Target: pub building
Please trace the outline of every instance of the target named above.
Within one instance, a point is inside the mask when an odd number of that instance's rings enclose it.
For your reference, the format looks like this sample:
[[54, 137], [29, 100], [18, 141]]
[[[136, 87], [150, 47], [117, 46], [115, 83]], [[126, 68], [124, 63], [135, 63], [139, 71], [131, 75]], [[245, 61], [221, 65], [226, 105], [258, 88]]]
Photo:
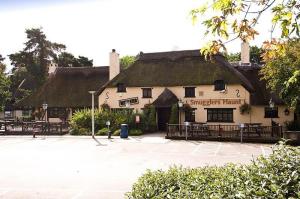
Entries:
[[152, 104], [156, 107], [157, 126], [159, 130], [165, 130], [171, 114], [171, 108], [173, 104], [182, 104], [183, 107], [179, 109], [179, 121], [198, 122], [210, 124], [235, 125], [243, 123], [258, 123], [265, 126], [271, 126], [272, 123], [277, 123], [284, 126], [285, 121], [291, 121], [295, 118], [293, 111], [288, 109], [278, 95], [270, 93], [266, 86], [265, 82], [261, 80], [259, 75], [260, 65], [249, 64], [249, 46], [244, 47], [242, 43], [242, 62], [233, 65], [227, 62], [223, 56], [219, 55], [213, 56], [211, 60], [206, 60], [200, 54], [200, 50], [192, 50], [150, 53], [140, 53], [137, 57], [136, 62], [126, 69], [120, 72], [119, 60], [118, 55], [114, 49], [110, 54], [110, 60], [109, 81], [99, 90], [99, 107], [103, 104], [107, 104], [111, 108], [116, 110], [123, 109], [130, 109], [141, 112], [145, 105]]

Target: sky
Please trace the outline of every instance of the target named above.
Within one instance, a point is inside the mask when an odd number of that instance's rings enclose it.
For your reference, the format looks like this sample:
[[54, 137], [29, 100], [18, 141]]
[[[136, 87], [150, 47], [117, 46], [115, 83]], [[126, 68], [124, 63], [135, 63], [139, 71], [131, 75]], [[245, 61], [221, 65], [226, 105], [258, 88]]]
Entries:
[[[203, 0], [0, 0], [0, 54], [5, 56], [23, 49], [26, 40], [25, 29], [42, 27], [49, 41], [65, 44], [67, 47], [67, 51], [77, 56], [82, 55], [94, 60], [94, 66], [101, 66], [108, 65], [108, 56], [111, 49], [115, 49], [119, 53], [121, 57], [127, 55], [136, 55], [140, 52], [156, 52], [176, 50], [182, 50], [199, 49], [208, 39], [203, 37], [205, 30], [200, 24], [193, 25], [189, 15], [190, 10], [197, 7], [203, 3]], [[249, 44], [261, 46], [262, 41], [269, 39], [270, 35], [269, 30], [266, 25], [269, 20], [264, 19], [261, 24], [262, 32], [260, 38]], [[230, 52], [236, 52], [240, 50], [240, 41], [235, 41], [226, 46]], [[8, 58], [5, 59], [9, 69], [11, 68]]]

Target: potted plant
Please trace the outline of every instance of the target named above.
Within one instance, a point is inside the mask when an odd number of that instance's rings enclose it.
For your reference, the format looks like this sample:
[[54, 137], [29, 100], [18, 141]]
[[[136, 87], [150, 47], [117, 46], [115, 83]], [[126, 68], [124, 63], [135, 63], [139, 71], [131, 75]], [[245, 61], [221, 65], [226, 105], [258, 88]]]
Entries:
[[249, 114], [251, 110], [251, 106], [247, 103], [242, 104], [239, 108], [240, 110], [241, 115], [242, 114], [246, 114], [245, 113]]

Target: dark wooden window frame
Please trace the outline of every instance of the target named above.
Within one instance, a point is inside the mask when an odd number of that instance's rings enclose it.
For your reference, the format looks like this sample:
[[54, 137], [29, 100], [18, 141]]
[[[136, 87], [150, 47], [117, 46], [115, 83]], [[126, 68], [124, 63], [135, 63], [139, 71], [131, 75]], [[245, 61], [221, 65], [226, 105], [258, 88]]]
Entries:
[[264, 110], [264, 118], [279, 118], [278, 113], [278, 107], [271, 108], [269, 107], [265, 107]]
[[228, 123], [232, 123], [234, 122], [233, 117], [234, 119], [234, 112], [235, 108], [205, 108], [207, 111], [207, 122], [213, 122]]
[[124, 83], [118, 83], [117, 86], [117, 91], [118, 93], [122, 93], [126, 92], [126, 87]]
[[195, 88], [197, 87], [184, 87], [185, 91], [185, 98], [195, 98]]
[[221, 91], [226, 89], [226, 85], [224, 80], [218, 80], [214, 81], [214, 90], [217, 91]]
[[48, 108], [47, 110], [47, 114], [48, 118], [67, 118], [68, 116], [68, 114], [66, 108]]
[[142, 98], [152, 98], [152, 88], [142, 88]]
[[183, 113], [185, 113], [185, 121], [188, 122], [195, 122], [196, 120], [195, 121], [196, 117], [196, 110], [198, 109], [194, 108], [192, 109], [187, 110]]

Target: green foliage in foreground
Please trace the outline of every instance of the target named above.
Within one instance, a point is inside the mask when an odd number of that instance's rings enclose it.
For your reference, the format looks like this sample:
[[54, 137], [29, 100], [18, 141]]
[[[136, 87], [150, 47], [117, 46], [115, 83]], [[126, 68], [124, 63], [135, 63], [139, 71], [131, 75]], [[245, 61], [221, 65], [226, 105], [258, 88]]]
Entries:
[[148, 170], [143, 176], [139, 178], [138, 182], [133, 185], [132, 192], [126, 194], [127, 198], [133, 199], [162, 198], [186, 198], [190, 199], [197, 198], [282, 198], [300, 198], [300, 147], [295, 147], [287, 146], [282, 143], [274, 146], [272, 154], [268, 157], [261, 156], [248, 165], [240, 165], [230, 164], [220, 167], [215, 166], [191, 169], [189, 168], [173, 167], [166, 171], [152, 171]]

